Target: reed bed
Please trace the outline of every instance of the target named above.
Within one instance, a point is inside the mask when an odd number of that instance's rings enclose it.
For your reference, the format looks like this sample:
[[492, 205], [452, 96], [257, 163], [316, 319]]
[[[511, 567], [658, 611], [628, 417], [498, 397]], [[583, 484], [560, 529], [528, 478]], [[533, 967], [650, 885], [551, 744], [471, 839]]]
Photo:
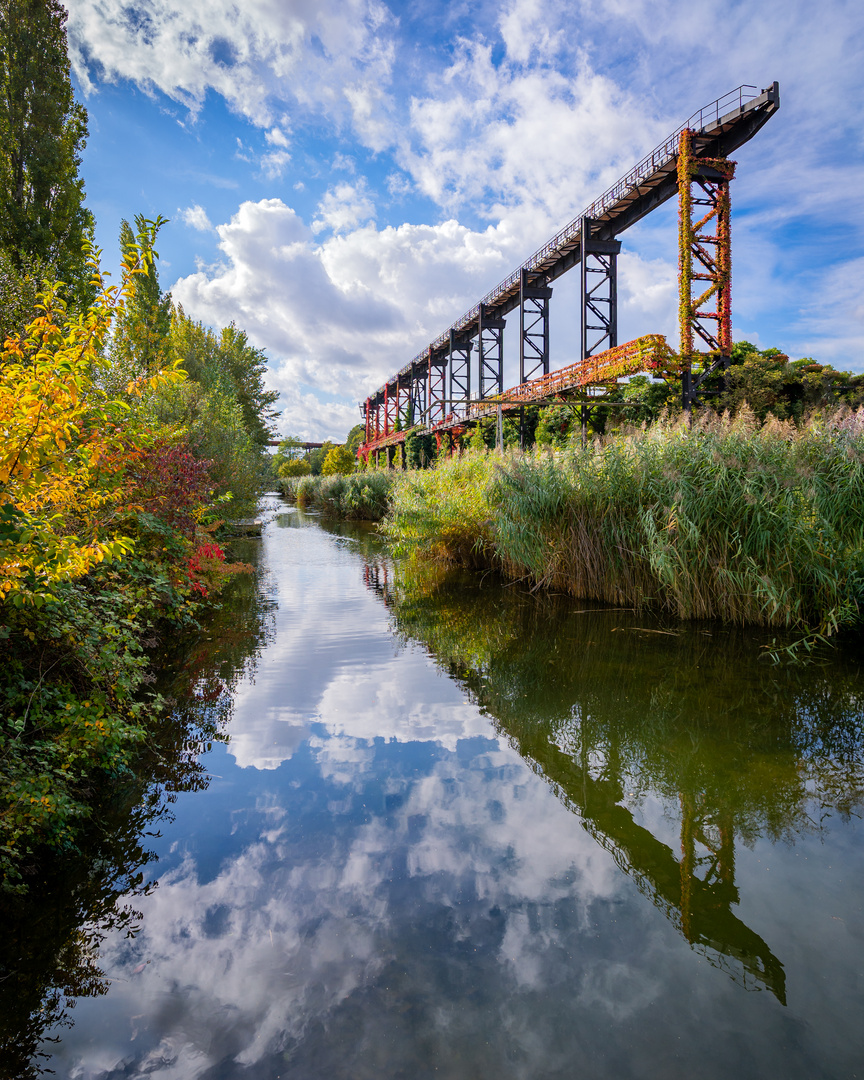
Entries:
[[292, 477], [279, 480], [278, 485], [283, 496], [303, 507], [314, 507], [327, 516], [358, 520], [381, 521], [389, 507], [391, 492], [399, 474], [393, 471], [378, 470], [344, 475]]
[[703, 618], [787, 628], [805, 628], [826, 637], [859, 620], [864, 598], [864, 410], [817, 419], [801, 427], [772, 420], [760, 428], [746, 411], [733, 420], [708, 415], [692, 428], [663, 422], [578, 449], [508, 454], [472, 454], [442, 462], [433, 469], [411, 473], [391, 492], [392, 506], [382, 528], [401, 550], [466, 565], [494, 565], [507, 575], [590, 600], [639, 608], [650, 604], [682, 618]]

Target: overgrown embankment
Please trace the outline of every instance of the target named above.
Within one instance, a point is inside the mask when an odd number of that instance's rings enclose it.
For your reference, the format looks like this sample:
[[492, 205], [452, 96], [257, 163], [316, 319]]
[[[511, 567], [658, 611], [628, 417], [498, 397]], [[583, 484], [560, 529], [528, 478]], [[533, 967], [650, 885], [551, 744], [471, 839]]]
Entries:
[[[182, 361], [197, 358], [172, 338], [149, 360], [143, 344], [129, 345], [128, 329], [141, 330], [142, 288], [154, 282], [152, 243], [158, 223], [145, 223], [137, 243], [127, 243], [120, 286], [105, 287], [93, 262], [96, 301], [83, 311], [68, 310], [58, 285], [47, 285], [35, 316], [23, 334], [10, 336], [0, 351], [0, 861], [0, 889], [26, 890], [26, 876], [50, 848], [65, 854], [75, 847], [103, 792], [123, 776], [163, 709], [146, 688], [151, 679], [147, 649], [165, 629], [191, 629], [233, 572], [249, 568], [228, 564], [215, 536], [233, 485], [247, 503], [257, 488], [267, 428], [244, 425], [239, 383], [255, 390], [258, 359], [234, 333], [198, 361], [199, 382], [184, 372]], [[219, 365], [229, 353], [238, 369], [237, 378], [219, 380]], [[196, 330], [178, 314], [174, 329]], [[198, 337], [208, 346], [217, 344], [203, 329]], [[210, 453], [222, 449], [221, 473]]]
[[573, 450], [506, 455], [471, 454], [439, 463], [433, 470], [410, 472], [392, 491], [392, 506], [381, 530], [404, 552], [476, 566], [495, 566], [507, 575], [587, 599], [638, 608], [650, 604], [682, 618], [705, 618], [815, 631], [827, 636], [858, 621], [864, 596], [864, 409], [815, 420], [800, 428], [773, 420], [759, 428], [746, 411], [735, 421], [708, 416], [691, 429], [663, 424]]

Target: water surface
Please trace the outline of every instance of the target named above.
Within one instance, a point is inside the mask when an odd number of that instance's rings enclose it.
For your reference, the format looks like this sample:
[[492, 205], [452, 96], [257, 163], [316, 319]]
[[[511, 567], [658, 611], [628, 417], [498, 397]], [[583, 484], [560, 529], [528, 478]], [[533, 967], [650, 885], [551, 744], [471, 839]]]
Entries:
[[[389, 560], [369, 529], [325, 526], [273, 498], [267, 504], [259, 583], [242, 587], [190, 661], [194, 694], [210, 719], [199, 772], [165, 784], [172, 815], [140, 843], [154, 854], [137, 883], [123, 880], [100, 909], [83, 906], [81, 929], [66, 927], [62, 941], [87, 940], [53, 986], [79, 999], [46, 1062], [60, 1078], [116, 1078], [495, 1078], [855, 1077], [864, 1073], [861, 1005], [864, 988], [864, 853], [860, 818], [864, 788], [861, 675], [854, 646], [806, 670], [775, 667], [761, 656], [767, 637], [708, 625], [685, 627], [526, 591], [485, 577], [412, 571]], [[132, 916], [111, 924], [126, 892]], [[90, 982], [69, 972], [87, 958]], [[53, 985], [42, 959], [40, 994]], [[135, 829], [125, 817], [124, 844]]]

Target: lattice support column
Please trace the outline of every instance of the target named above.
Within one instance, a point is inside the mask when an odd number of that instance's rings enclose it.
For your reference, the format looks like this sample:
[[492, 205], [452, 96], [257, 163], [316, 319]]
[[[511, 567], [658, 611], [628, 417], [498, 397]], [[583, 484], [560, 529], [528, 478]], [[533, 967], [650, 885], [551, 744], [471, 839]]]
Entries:
[[385, 384], [384, 393], [384, 433], [385, 437], [391, 433], [394, 429], [394, 413], [396, 409], [396, 400], [390, 393], [390, 384]]
[[411, 372], [410, 411], [412, 424], [424, 423], [425, 414], [425, 401], [426, 379], [422, 369], [419, 365], [413, 367]]
[[428, 358], [428, 402], [429, 406], [427, 422], [429, 426], [444, 420], [447, 410], [446, 404], [447, 392], [447, 353], [437, 357], [430, 346]]
[[729, 185], [734, 176], [735, 163], [724, 158], [699, 158], [693, 152], [694, 131], [686, 130], [681, 133], [678, 160], [679, 220], [679, 322], [683, 405], [689, 412], [705, 379], [719, 369], [728, 367], [732, 347], [731, 328], [731, 222]]
[[494, 317], [488, 310], [486, 305], [481, 304], [478, 322], [479, 382], [479, 397], [482, 399], [503, 394], [503, 334], [506, 320]]
[[581, 224], [581, 242], [582, 246], [580, 268], [582, 306], [581, 311], [581, 359], [616, 347], [618, 343], [617, 322], [617, 258], [622, 243], [617, 240], [601, 240], [594, 237], [595, 222], [585, 216]]
[[549, 373], [549, 303], [552, 293], [552, 288], [530, 283], [528, 272], [523, 269], [521, 273], [520, 290], [520, 384], [532, 379]]
[[396, 407], [395, 416], [398, 430], [405, 430], [410, 424], [410, 410], [411, 404], [410, 385], [410, 380], [407, 381], [402, 375], [398, 375], [396, 383]]
[[[470, 339], [459, 339], [451, 328], [449, 335], [449, 359], [451, 408], [455, 407], [453, 403], [459, 401], [466, 402], [470, 400], [471, 392], [471, 367], [470, 363], [473, 344]], [[467, 405], [463, 405], [462, 409], [467, 409]]]

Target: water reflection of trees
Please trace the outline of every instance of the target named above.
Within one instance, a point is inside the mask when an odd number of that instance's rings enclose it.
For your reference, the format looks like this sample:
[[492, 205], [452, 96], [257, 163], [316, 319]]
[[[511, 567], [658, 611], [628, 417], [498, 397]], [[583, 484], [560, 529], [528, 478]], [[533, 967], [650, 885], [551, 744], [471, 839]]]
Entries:
[[[110, 990], [111, 975], [100, 968], [99, 948], [107, 933], [136, 934], [141, 916], [135, 904], [155, 886], [147, 869], [155, 858], [148, 845], [169, 818], [179, 793], [205, 789], [210, 779], [200, 755], [216, 741], [225, 741], [234, 684], [243, 673], [249, 674], [271, 630], [270, 605], [263, 582], [246, 577], [233, 579], [224, 602], [201, 635], [178, 644], [167, 632], [154, 659], [160, 678], [149, 689], [166, 696], [171, 706], [154, 728], [132, 774], [93, 793], [93, 824], [76, 853], [43, 862], [24, 899], [0, 897], [4, 933], [0, 937], [0, 1076], [24, 1080], [41, 1075], [39, 1046], [50, 1031], [72, 1025], [70, 1013], [78, 998], [104, 995]], [[235, 556], [250, 563], [256, 559], [256, 545], [245, 543]]]
[[[567, 598], [539, 597], [494, 580], [370, 561], [366, 581], [388, 604], [398, 633], [426, 644], [442, 666], [465, 686], [534, 771], [545, 778], [586, 828], [698, 952], [749, 988], [767, 988], [785, 1002], [785, 970], [766, 942], [732, 912], [739, 899], [735, 876], [735, 843], [753, 844], [760, 837], [794, 842], [796, 837], [825, 829], [832, 815], [855, 815], [864, 803], [864, 740], [860, 666], [840, 654], [823, 667], [779, 668], [765, 662], [758, 634], [713, 626], [661, 626], [629, 611], [585, 610]], [[640, 822], [642, 808], [658, 797], [676, 826], [679, 851]]]

